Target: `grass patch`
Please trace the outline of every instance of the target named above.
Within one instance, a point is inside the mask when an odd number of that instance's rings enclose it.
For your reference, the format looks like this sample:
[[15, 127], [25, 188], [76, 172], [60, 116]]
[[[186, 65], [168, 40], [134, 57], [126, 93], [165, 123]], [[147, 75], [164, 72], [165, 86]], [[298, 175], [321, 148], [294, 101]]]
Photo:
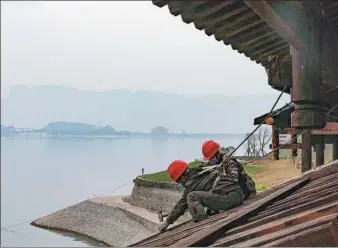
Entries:
[[257, 183], [255, 187], [257, 192], [262, 191], [264, 191], [266, 189], [264, 185], [258, 184]]
[[257, 173], [262, 171], [265, 169], [263, 168], [265, 167], [261, 166], [245, 165], [244, 168], [245, 172], [254, 179], [255, 179]]
[[150, 174], [146, 174], [140, 177], [147, 180], [158, 181], [171, 182], [171, 180], [168, 175], [167, 171], [161, 171], [156, 173]]
[[[163, 171], [162, 171], [150, 174], [146, 174], [140, 177], [147, 180], [157, 181], [168, 182], [172, 182], [172, 181], [169, 176], [167, 172], [167, 170]], [[189, 163], [189, 167], [191, 168], [199, 166], [203, 163], [199, 161], [194, 161]]]

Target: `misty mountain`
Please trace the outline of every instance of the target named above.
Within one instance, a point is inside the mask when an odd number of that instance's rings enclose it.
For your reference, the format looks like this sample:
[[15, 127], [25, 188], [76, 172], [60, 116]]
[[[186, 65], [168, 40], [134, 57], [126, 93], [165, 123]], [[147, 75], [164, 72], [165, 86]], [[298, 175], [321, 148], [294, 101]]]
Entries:
[[[51, 86], [38, 86], [29, 88], [24, 86], [16, 86], [11, 88], [7, 97], [1, 100], [1, 123], [5, 125], [11, 125], [24, 128], [41, 128], [51, 122], [65, 121], [70, 122], [79, 122], [101, 126], [109, 125], [118, 130], [126, 130], [144, 132], [149, 132], [154, 126], [162, 126], [168, 128], [170, 132], [179, 132], [183, 130], [188, 133], [244, 133], [252, 130], [254, 118], [269, 111], [280, 93], [272, 90], [272, 95], [253, 95], [236, 97], [216, 96], [209, 96], [189, 98], [178, 95], [147, 91], [140, 91], [132, 92], [125, 90], [114, 90], [101, 92], [80, 90], [65, 87]], [[284, 95], [276, 108], [280, 107], [290, 100], [290, 95]]]

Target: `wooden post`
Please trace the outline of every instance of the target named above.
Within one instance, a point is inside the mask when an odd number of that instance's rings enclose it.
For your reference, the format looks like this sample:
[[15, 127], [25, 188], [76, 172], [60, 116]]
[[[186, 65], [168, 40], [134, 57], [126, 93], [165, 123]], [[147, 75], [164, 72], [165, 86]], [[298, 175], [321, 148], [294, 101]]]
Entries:
[[277, 149], [279, 146], [279, 135], [278, 130], [276, 125], [272, 125], [272, 150], [273, 148], [272, 155], [272, 159], [275, 160], [279, 160], [279, 150]]
[[312, 149], [311, 130], [306, 130], [302, 135], [302, 148], [301, 167], [301, 171], [302, 173], [308, 171], [306, 170], [310, 170], [312, 166]]
[[322, 35], [323, 31], [323, 19], [321, 15], [314, 15], [307, 20], [308, 29], [304, 27], [302, 34], [305, 42], [305, 47], [301, 50], [296, 51], [292, 46], [291, 48], [292, 60], [292, 77], [293, 81], [292, 88], [292, 98], [295, 105], [295, 109], [291, 116], [291, 126], [298, 129], [306, 130], [302, 136], [302, 172], [304, 172], [311, 169], [312, 165], [311, 133], [310, 129], [319, 129], [324, 128], [326, 124], [325, 113], [321, 111], [321, 102], [323, 99], [321, 92], [322, 74], [322, 43], [323, 39]]
[[[294, 144], [298, 144], [297, 140], [297, 136], [296, 134], [292, 134], [291, 137], [291, 143]], [[297, 149], [292, 149], [292, 157], [295, 157], [293, 158], [297, 157], [298, 151]]]
[[333, 160], [337, 160], [338, 158], [338, 135], [336, 135], [335, 140], [333, 144], [332, 157]]
[[293, 79], [292, 96], [292, 100], [295, 104], [295, 109], [291, 115], [291, 126], [298, 129], [319, 129], [324, 128], [326, 124], [325, 113], [321, 111], [320, 100], [321, 102], [321, 77], [319, 80], [316, 72], [314, 74], [315, 68], [311, 68], [308, 61], [311, 58], [308, 58], [304, 55], [301, 56], [295, 49], [291, 48], [292, 53], [293, 65]]
[[322, 59], [323, 29], [323, 20], [322, 15], [313, 14], [311, 17], [306, 20], [306, 27], [303, 27], [301, 36], [304, 38], [305, 46], [302, 50], [297, 50], [291, 46], [292, 62], [292, 98], [295, 105], [295, 109], [291, 116], [291, 126], [300, 129], [319, 129], [324, 128], [326, 124], [325, 113], [321, 109], [321, 102], [323, 98], [321, 90], [322, 78]]
[[325, 146], [324, 139], [324, 135], [319, 135], [318, 138], [318, 144], [316, 146], [316, 167], [317, 167], [324, 164], [324, 150]]

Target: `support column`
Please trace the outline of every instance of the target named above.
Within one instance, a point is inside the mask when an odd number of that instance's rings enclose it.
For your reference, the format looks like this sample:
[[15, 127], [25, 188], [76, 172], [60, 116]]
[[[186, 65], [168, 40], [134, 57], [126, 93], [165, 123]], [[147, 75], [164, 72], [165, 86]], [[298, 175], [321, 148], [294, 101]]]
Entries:
[[295, 104], [295, 109], [291, 116], [291, 126], [298, 129], [306, 130], [302, 137], [302, 173], [312, 168], [311, 129], [320, 129], [325, 127], [326, 123], [325, 113], [321, 109], [321, 103], [323, 100], [321, 91], [322, 77], [322, 57], [323, 25], [323, 19], [321, 15], [314, 15], [307, 20], [308, 24], [308, 28], [303, 28], [301, 35], [305, 41], [305, 45], [301, 50], [297, 50], [291, 47], [292, 63], [292, 77], [293, 81], [292, 88], [292, 99]]
[[319, 135], [318, 138], [318, 144], [316, 146], [316, 167], [317, 167], [324, 164], [324, 150], [325, 146], [324, 139], [324, 135]]
[[305, 47], [301, 50], [297, 50], [291, 47], [292, 63], [292, 99], [295, 104], [295, 109], [291, 116], [291, 126], [300, 129], [320, 129], [325, 127], [326, 123], [325, 114], [321, 108], [321, 102], [324, 100], [321, 92], [322, 76], [322, 61], [323, 27], [323, 19], [321, 15], [314, 15], [307, 19], [308, 28], [304, 28], [300, 34], [303, 38], [305, 42]]
[[311, 130], [306, 130], [302, 135], [302, 148], [301, 167], [301, 171], [302, 173], [308, 171], [306, 170], [310, 170], [312, 166], [312, 143]]
[[275, 160], [279, 160], [279, 150], [277, 149], [279, 146], [279, 136], [278, 129], [276, 125], [272, 125], [272, 150], [273, 148], [272, 155], [272, 159]]
[[[294, 144], [298, 144], [296, 136], [297, 138], [297, 135], [296, 134], [292, 134], [291, 137], [291, 143]], [[298, 151], [297, 149], [292, 149], [292, 156], [293, 158], [297, 157]]]
[[333, 160], [337, 160], [338, 158], [338, 135], [336, 135], [335, 140], [335, 142], [333, 144], [333, 148], [332, 153], [333, 151], [332, 158]]
[[311, 60], [305, 54], [301, 55], [295, 49], [291, 48], [292, 53], [293, 65], [293, 79], [292, 96], [292, 100], [295, 104], [295, 109], [291, 115], [291, 126], [298, 129], [319, 129], [324, 128], [326, 124], [325, 113], [321, 109], [321, 103], [322, 99], [321, 90], [321, 78], [318, 74], [318, 69], [314, 68], [315, 64], [311, 66], [311, 63], [307, 60]]

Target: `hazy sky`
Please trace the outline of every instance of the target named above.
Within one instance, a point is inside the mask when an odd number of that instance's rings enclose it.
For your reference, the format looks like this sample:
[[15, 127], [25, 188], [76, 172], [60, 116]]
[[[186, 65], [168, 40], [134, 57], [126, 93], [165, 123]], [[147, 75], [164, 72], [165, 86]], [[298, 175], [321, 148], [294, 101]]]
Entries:
[[2, 93], [6, 93], [9, 87], [17, 84], [32, 85], [63, 85], [80, 89], [106, 90], [111, 89], [126, 89], [133, 90], [144, 89], [174, 93], [189, 96], [213, 94], [232, 95], [240, 95], [270, 93], [278, 93], [267, 84], [267, 76], [263, 68], [222, 42], [217, 42], [213, 36], [209, 37], [202, 31], [197, 30], [193, 24], [185, 24], [180, 17], [172, 16], [167, 7], [159, 8], [149, 1], [75, 2], [31, 2], [7, 1], [1, 3], [1, 83]]

